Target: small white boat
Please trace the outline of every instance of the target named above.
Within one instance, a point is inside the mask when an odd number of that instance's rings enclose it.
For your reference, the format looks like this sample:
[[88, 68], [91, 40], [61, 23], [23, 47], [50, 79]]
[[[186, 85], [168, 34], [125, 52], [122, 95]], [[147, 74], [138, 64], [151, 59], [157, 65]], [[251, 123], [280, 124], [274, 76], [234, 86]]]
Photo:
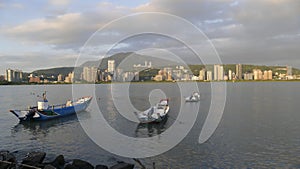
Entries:
[[161, 101], [154, 106], [150, 108], [145, 111], [137, 113], [135, 112], [140, 122], [140, 123], [144, 123], [161, 122], [166, 117], [169, 110], [170, 109], [168, 104], [169, 100], [167, 99], [162, 99]]
[[191, 96], [185, 98], [185, 101], [188, 102], [196, 102], [200, 101], [200, 94], [198, 92], [194, 92]]

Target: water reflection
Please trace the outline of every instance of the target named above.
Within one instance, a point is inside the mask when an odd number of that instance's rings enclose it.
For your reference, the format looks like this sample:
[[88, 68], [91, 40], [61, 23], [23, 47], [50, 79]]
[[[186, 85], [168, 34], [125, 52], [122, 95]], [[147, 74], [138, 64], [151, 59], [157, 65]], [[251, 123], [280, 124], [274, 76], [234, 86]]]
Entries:
[[[50, 130], [54, 130], [62, 127], [69, 124], [77, 123], [78, 121], [77, 115], [75, 114], [64, 117], [62, 117], [55, 119], [53, 119], [45, 121], [21, 121], [16, 125], [12, 128], [12, 135], [14, 135], [19, 132], [28, 131], [34, 136], [41, 135], [45, 137], [46, 136], [47, 136]], [[88, 118], [90, 117], [89, 113], [85, 111], [86, 112], [82, 112], [79, 114], [78, 115], [85, 117], [83, 118]]]
[[135, 137], [151, 137], [157, 135], [159, 135], [167, 129], [167, 125], [166, 124], [168, 119], [168, 115], [159, 123], [139, 123], [136, 128], [135, 133]]

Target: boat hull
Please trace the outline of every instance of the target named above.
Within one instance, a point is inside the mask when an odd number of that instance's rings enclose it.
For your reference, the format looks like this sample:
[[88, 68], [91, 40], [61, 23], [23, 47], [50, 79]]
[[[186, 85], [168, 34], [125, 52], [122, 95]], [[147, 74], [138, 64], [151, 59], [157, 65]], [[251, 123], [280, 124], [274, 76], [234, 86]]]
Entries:
[[[136, 113], [137, 118], [139, 119], [140, 123], [159, 123], [165, 120], [167, 116], [170, 108], [168, 105], [168, 100], [166, 99], [163, 100], [162, 99], [160, 103], [163, 103], [163, 105], [157, 106], [152, 107], [145, 111], [144, 112]], [[161, 107], [161, 109], [158, 109], [158, 107]]]
[[49, 120], [74, 114], [77, 112], [80, 112], [85, 110], [89, 105], [91, 101], [92, 97], [87, 97], [83, 99], [85, 100], [81, 102], [71, 106], [66, 106], [65, 104], [58, 106], [49, 106], [49, 109], [39, 110], [36, 108], [32, 108], [28, 110], [9, 110], [21, 121], [40, 121]]
[[188, 102], [199, 102], [201, 100], [199, 99], [192, 99], [186, 98], [185, 101]]
[[199, 102], [200, 100], [200, 94], [196, 92], [194, 93], [190, 96], [185, 98], [185, 101], [188, 102]]

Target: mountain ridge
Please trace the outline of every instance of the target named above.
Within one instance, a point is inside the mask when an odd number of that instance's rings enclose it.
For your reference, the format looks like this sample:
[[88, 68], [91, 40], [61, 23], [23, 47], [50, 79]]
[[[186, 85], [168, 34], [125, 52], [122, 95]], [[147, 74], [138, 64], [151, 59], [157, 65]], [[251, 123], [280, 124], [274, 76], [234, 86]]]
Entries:
[[[170, 66], [168, 67], [173, 67], [177, 65], [182, 65], [176, 62], [160, 58], [157, 58], [152, 56], [142, 55], [132, 52], [126, 52], [124, 53], [118, 53], [105, 58], [100, 59], [95, 61], [88, 61], [82, 64], [78, 67], [55, 67], [53, 68], [36, 70], [30, 73], [40, 76], [40, 75], [51, 76], [56, 76], [61, 73], [63, 76], [67, 76], [71, 72], [75, 70], [76, 71], [82, 72], [83, 67], [98, 67], [103, 70], [107, 69], [107, 60], [115, 60], [115, 67], [120, 67], [126, 71], [130, 71], [134, 69], [132, 64], [144, 64], [146, 60], [149, 63], [151, 60], [153, 68], [160, 68]], [[261, 69], [262, 71], [267, 70], [273, 70], [271, 71], [276, 72], [285, 73], [281, 70], [275, 70], [278, 68], [282, 68], [286, 66], [273, 66], [259, 65], [243, 64], [243, 73], [250, 72], [254, 69]], [[190, 68], [194, 75], [198, 75], [200, 70], [205, 67], [210, 67], [213, 65], [196, 65], [188, 64], [189, 68]], [[224, 72], [228, 72], [229, 68], [230, 69], [235, 72], [235, 64], [224, 64]], [[300, 70], [296, 68], [293, 68], [293, 74], [300, 74]]]

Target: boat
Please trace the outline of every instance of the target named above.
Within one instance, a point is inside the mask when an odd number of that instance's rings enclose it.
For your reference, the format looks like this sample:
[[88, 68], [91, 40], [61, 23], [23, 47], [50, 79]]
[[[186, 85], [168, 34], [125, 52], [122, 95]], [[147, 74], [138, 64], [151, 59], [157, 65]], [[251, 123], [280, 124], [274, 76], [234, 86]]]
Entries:
[[14, 114], [21, 121], [39, 121], [48, 120], [65, 116], [75, 114], [76, 112], [80, 112], [85, 110], [89, 105], [92, 99], [92, 97], [90, 96], [82, 97], [78, 99], [73, 101], [69, 100], [64, 104], [56, 105], [50, 105], [48, 104], [48, 100], [46, 98], [46, 93], [47, 92], [43, 93], [43, 98], [41, 99], [37, 102], [37, 106], [30, 107], [26, 110], [10, 110], [10, 112]]
[[191, 96], [185, 98], [185, 101], [188, 102], [196, 102], [200, 101], [200, 94], [198, 92], [194, 92]]
[[169, 103], [169, 99], [162, 99], [161, 101], [154, 106], [153, 106], [145, 111], [137, 113], [135, 113], [137, 117], [141, 124], [142, 123], [158, 123], [164, 120], [166, 117], [168, 113], [170, 108], [168, 104]]

